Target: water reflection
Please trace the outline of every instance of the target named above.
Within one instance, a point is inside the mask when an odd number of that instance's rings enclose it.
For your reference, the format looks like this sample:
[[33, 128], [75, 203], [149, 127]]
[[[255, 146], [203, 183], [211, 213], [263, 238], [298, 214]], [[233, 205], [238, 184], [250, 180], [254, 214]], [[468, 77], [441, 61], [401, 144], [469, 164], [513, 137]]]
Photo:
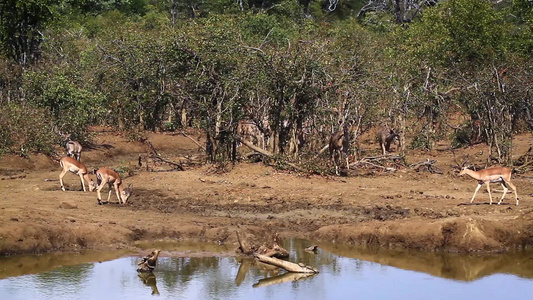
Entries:
[[157, 282], [155, 274], [148, 272], [139, 272], [138, 275], [144, 285], [150, 287], [152, 292], [151, 291], [151, 295], [160, 295], [159, 291], [157, 287]]
[[[516, 298], [520, 295], [533, 293], [533, 273], [533, 257], [528, 253], [518, 253], [511, 255], [486, 255], [482, 256], [424, 253], [378, 249], [342, 247], [338, 245], [320, 244], [317, 253], [305, 251], [311, 242], [300, 240], [286, 240], [283, 246], [290, 251], [290, 260], [319, 268], [320, 274], [291, 274], [248, 258], [222, 257], [173, 257], [161, 256], [153, 273], [137, 273], [136, 268], [140, 257], [129, 256], [100, 263], [85, 263], [82, 258], [77, 258], [81, 263], [57, 268], [58, 257], [37, 256], [33, 262], [27, 257], [4, 258], [0, 260], [0, 269], [11, 269], [8, 274], [18, 274], [22, 271], [13, 272], [19, 267], [26, 272], [39, 274], [9, 277], [0, 281], [0, 299], [16, 300], [21, 299], [82, 299], [145, 299], [151, 295], [156, 296], [160, 299], [255, 299], [338, 299], [358, 297], [365, 299], [473, 299], [481, 297], [488, 299]], [[45, 266], [55, 266], [53, 270], [42, 271]], [[502, 285], [514, 287], [511, 289], [501, 289]], [[66, 258], [72, 263], [76, 259]]]
[[468, 255], [453, 253], [434, 253], [400, 250], [395, 250], [380, 248], [356, 247], [348, 247], [340, 245], [328, 244], [319, 245], [322, 249], [340, 256], [378, 263], [382, 265], [421, 272], [444, 278], [466, 281], [473, 281], [489, 275], [501, 273], [513, 274], [525, 278], [533, 278], [533, 253], [524, 251], [520, 252], [501, 254]]
[[300, 281], [301, 280], [318, 275], [317, 273], [285, 273], [283, 274], [270, 277], [266, 277], [262, 279], [260, 279], [257, 283], [253, 284], [253, 288], [260, 287], [265, 287], [270, 285], [274, 285], [283, 283]]

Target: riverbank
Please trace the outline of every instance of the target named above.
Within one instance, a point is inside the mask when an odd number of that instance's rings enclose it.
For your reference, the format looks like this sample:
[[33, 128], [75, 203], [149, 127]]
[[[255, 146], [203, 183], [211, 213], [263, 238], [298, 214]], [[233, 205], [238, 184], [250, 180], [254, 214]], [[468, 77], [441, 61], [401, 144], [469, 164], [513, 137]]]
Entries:
[[[97, 205], [96, 193], [80, 191], [79, 177], [71, 174], [65, 176], [66, 192], [61, 191], [57, 178], [60, 172], [59, 164], [45, 157], [35, 156], [30, 160], [14, 157], [3, 157], [0, 162], [0, 254], [10, 254], [73, 251], [84, 249], [108, 250], [137, 248], [140, 242], [167, 241], [197, 241], [236, 246], [236, 231], [241, 230], [258, 236], [278, 233], [285, 237], [294, 237], [345, 244], [378, 245], [389, 248], [403, 248], [433, 251], [470, 252], [496, 252], [533, 246], [533, 186], [527, 174], [513, 175], [513, 182], [518, 189], [521, 204], [515, 207], [513, 194], [508, 194], [502, 205], [488, 205], [488, 193], [483, 189], [479, 192], [474, 205], [468, 205], [477, 182], [468, 176], [458, 178], [451, 151], [422, 152], [410, 151], [407, 158], [410, 163], [434, 158], [443, 174], [401, 170], [393, 174], [364, 172], [350, 177], [327, 177], [280, 171], [259, 164], [239, 163], [228, 172], [220, 174], [208, 166], [190, 166], [185, 171], [167, 172], [151, 172], [138, 168], [138, 156], [147, 150], [143, 144], [129, 141], [111, 132], [99, 132], [96, 140], [98, 146], [83, 153], [82, 160], [90, 169], [105, 166], [131, 171], [125, 182], [134, 186], [134, 193], [126, 205], [117, 204]], [[176, 161], [197, 156], [197, 145], [188, 138], [175, 134], [149, 134], [150, 141], [163, 156]], [[530, 134], [517, 137], [514, 145], [517, 155], [526, 152], [531, 139]], [[470, 154], [472, 158], [480, 160], [484, 156], [475, 154], [485, 150], [483, 144], [459, 151], [455, 155]], [[493, 184], [495, 201], [501, 195]], [[116, 202], [114, 191], [110, 201]], [[105, 187], [103, 197], [108, 195]]]

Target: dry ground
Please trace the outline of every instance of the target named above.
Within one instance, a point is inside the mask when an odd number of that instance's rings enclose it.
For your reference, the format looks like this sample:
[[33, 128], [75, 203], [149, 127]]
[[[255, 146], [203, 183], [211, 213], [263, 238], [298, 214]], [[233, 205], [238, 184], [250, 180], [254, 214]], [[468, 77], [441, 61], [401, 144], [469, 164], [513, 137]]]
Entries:
[[[203, 241], [232, 245], [236, 240], [236, 229], [260, 236], [277, 232], [284, 236], [300, 237], [346, 244], [372, 244], [395, 248], [454, 251], [500, 251], [533, 246], [533, 190], [531, 174], [512, 175], [521, 201], [519, 206], [514, 206], [514, 197], [509, 193], [503, 205], [488, 205], [488, 195], [485, 189], [480, 190], [475, 205], [458, 205], [469, 201], [477, 182], [470, 177], [457, 177], [451, 151], [418, 152], [410, 151], [407, 158], [410, 163], [434, 158], [443, 175], [401, 170], [392, 174], [380, 173], [346, 177], [309, 176], [249, 163], [239, 163], [228, 173], [216, 174], [210, 166], [189, 167], [184, 172], [150, 172], [137, 170], [124, 180], [134, 184], [134, 194], [126, 205], [112, 204], [97, 206], [96, 193], [81, 192], [78, 177], [72, 174], [65, 175], [66, 192], [61, 191], [59, 182], [45, 179], [57, 179], [61, 169], [57, 163], [43, 156], [35, 156], [30, 160], [17, 157], [4, 157], [0, 161], [0, 254], [54, 251], [74, 251], [82, 249], [120, 249], [133, 248], [141, 242], [160, 240], [185, 241]], [[148, 151], [142, 143], [132, 142], [113, 132], [97, 131], [97, 146], [82, 153], [82, 161], [91, 169], [102, 166], [128, 170], [136, 169], [139, 154]], [[149, 133], [148, 137], [163, 156], [176, 161], [181, 157], [198, 155], [197, 144], [179, 134]], [[523, 155], [532, 142], [531, 134], [517, 136], [514, 142], [514, 153]], [[486, 147], [481, 144], [457, 152], [458, 156], [466, 152], [479, 162], [486, 158]], [[379, 149], [376, 144], [366, 144], [367, 149]], [[492, 195], [498, 200], [501, 194], [496, 192]], [[113, 192], [111, 202], [117, 201]]]

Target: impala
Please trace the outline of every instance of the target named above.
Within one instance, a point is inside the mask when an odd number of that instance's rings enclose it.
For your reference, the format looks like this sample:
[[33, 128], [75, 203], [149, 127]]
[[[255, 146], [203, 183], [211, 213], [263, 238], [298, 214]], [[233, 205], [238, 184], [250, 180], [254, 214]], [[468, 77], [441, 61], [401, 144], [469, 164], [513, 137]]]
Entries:
[[477, 171], [470, 170], [468, 167], [463, 167], [459, 175], [460, 176], [467, 174], [478, 181], [478, 185], [472, 198], [470, 203], [472, 203], [478, 191], [483, 184], [487, 184], [487, 190], [489, 194], [490, 204], [492, 204], [492, 198], [490, 188], [490, 183], [500, 183], [503, 188], [503, 194], [501, 198], [498, 203], [499, 206], [507, 193], [509, 186], [514, 192], [516, 201], [516, 205], [519, 205], [519, 201], [516, 188], [511, 182], [511, 169], [503, 167], [497, 167], [484, 169]]
[[109, 191], [108, 196], [106, 203], [108, 203], [110, 199], [112, 188], [114, 188], [119, 202], [119, 204], [125, 204], [131, 195], [133, 189], [130, 183], [125, 190], [122, 179], [118, 173], [108, 168], [103, 167], [96, 171], [96, 174], [98, 186], [97, 188], [98, 204], [104, 204], [101, 200], [101, 191], [105, 184], [107, 183], [109, 187]]
[[65, 192], [65, 188], [62, 180], [66, 173], [69, 171], [75, 174], [79, 175], [82, 185], [84, 191], [86, 191], [84, 180], [89, 184], [89, 191], [93, 191], [95, 187], [95, 183], [91, 179], [88, 173], [86, 166], [82, 163], [71, 157], [63, 157], [60, 161], [60, 165], [63, 169], [59, 176], [59, 180], [61, 185], [61, 189]]
[[74, 157], [75, 157], [77, 161], [81, 161], [80, 160], [82, 149], [82, 147], [80, 143], [76, 141], [70, 140], [71, 134], [63, 134], [63, 133], [59, 131], [59, 135], [63, 138], [66, 143], [66, 148], [67, 156]]
[[82, 147], [80, 143], [76, 141], [69, 140], [66, 144], [66, 146], [67, 156], [74, 157], [77, 161], [81, 161], [80, 160], [82, 149]]
[[390, 152], [390, 147], [391, 143], [395, 140], [399, 141], [399, 137], [402, 132], [397, 133], [386, 125], [378, 132], [377, 138], [380, 145], [382, 151], [382, 155], [386, 155], [387, 152]]
[[237, 126], [237, 134], [241, 136], [245, 140], [263, 149], [266, 147], [266, 143], [264, 134], [260, 130], [258, 126], [255, 121], [249, 120], [240, 120]]
[[346, 165], [347, 171], [349, 168], [348, 153], [350, 145], [350, 133], [354, 131], [354, 122], [347, 124], [346, 123], [342, 126], [342, 130], [338, 131], [331, 136], [329, 140], [329, 146], [330, 158], [334, 162], [336, 175], [339, 175], [339, 161], [342, 156], [343, 151], [346, 155]]

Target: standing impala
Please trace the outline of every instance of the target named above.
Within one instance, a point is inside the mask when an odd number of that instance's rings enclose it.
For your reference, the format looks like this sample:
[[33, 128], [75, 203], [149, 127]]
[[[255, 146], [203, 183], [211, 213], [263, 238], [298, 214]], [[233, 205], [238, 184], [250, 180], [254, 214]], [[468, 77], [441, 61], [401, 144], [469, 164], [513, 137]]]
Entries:
[[119, 203], [125, 204], [130, 196], [132, 192], [132, 186], [130, 183], [126, 189], [124, 189], [124, 185], [120, 175], [116, 172], [108, 168], [102, 167], [96, 173], [98, 186], [97, 188], [98, 204], [104, 204], [101, 200], [101, 191], [105, 184], [107, 183], [109, 187], [109, 191], [108, 196], [106, 203], [109, 202], [112, 189], [114, 186]]
[[509, 186], [514, 192], [516, 201], [516, 205], [519, 205], [519, 200], [517, 194], [516, 188], [511, 182], [511, 169], [503, 167], [497, 167], [484, 169], [477, 171], [471, 170], [464, 166], [459, 175], [460, 176], [467, 174], [478, 181], [478, 185], [472, 198], [470, 203], [472, 203], [478, 191], [483, 184], [487, 184], [487, 190], [489, 194], [490, 204], [492, 204], [492, 198], [489, 183], [500, 183], [503, 188], [503, 194], [501, 198], [498, 203], [499, 206], [507, 193]]
[[65, 188], [62, 180], [66, 173], [69, 171], [75, 174], [79, 175], [82, 185], [84, 193], [86, 190], [84, 180], [89, 184], [89, 191], [93, 191], [95, 187], [94, 183], [91, 179], [88, 173], [86, 166], [82, 163], [71, 157], [63, 157], [60, 161], [60, 165], [63, 169], [59, 176], [59, 180], [61, 185], [61, 189], [65, 192]]
[[65, 145], [67, 154], [67, 156], [74, 157], [75, 157], [77, 161], [81, 161], [80, 160], [82, 149], [82, 147], [80, 143], [76, 141], [70, 140], [71, 134], [64, 134], [59, 131], [60, 136], [63, 138], [66, 143]]
[[80, 161], [81, 154], [82, 150], [82, 147], [80, 143], [76, 141], [69, 140], [66, 144], [66, 145], [67, 156], [76, 157], [74, 158], [78, 161]]
[[342, 155], [344, 153], [346, 157], [346, 170], [349, 170], [349, 162], [348, 155], [350, 144], [350, 134], [355, 133], [355, 128], [353, 120], [352, 122], [343, 124], [342, 129], [330, 136], [329, 143], [330, 159], [334, 162], [336, 175], [339, 175], [339, 166]]
[[[401, 131], [397, 133], [392, 129], [387, 126], [389, 125], [384, 125], [379, 131], [377, 137], [379, 143], [382, 151], [382, 155], [386, 155], [390, 150], [391, 143], [397, 139], [399, 144], [400, 142], [399, 137], [402, 133]], [[401, 147], [400, 143], [397, 147]]]

